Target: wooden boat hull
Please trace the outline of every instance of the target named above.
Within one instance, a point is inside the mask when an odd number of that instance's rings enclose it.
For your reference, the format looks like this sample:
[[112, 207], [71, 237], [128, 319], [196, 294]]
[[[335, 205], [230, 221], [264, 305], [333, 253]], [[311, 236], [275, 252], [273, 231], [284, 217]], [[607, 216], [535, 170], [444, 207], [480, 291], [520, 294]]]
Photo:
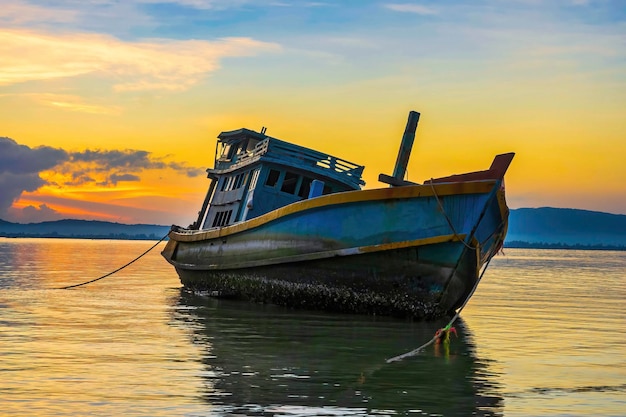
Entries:
[[506, 233], [508, 214], [501, 180], [479, 180], [356, 191], [327, 195], [289, 205], [254, 219], [218, 229], [202, 230], [172, 229], [163, 255], [176, 269], [184, 286], [195, 291], [206, 291], [212, 295], [296, 307], [346, 312], [415, 317], [419, 319], [434, 319], [450, 313], [464, 302], [476, 284], [481, 268], [501, 247]]

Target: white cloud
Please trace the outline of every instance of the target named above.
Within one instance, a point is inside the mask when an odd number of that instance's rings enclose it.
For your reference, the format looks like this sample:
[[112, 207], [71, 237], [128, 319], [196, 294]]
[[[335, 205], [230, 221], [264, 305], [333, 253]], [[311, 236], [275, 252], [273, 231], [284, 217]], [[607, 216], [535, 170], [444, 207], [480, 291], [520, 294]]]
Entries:
[[41, 7], [17, 0], [3, 2], [0, 8], [0, 22], [7, 24], [15, 24], [19, 25], [34, 22], [47, 22], [68, 23], [76, 20], [78, 13], [76, 10], [65, 9], [59, 8], [57, 9]]
[[282, 7], [300, 6], [307, 7], [317, 7], [331, 5], [327, 2], [311, 1], [298, 2], [290, 1], [261, 0], [135, 0], [139, 3], [165, 3], [176, 4], [187, 7], [206, 10], [220, 10], [238, 8], [244, 6], [259, 6]]
[[173, 40], [153, 39], [136, 42], [125, 42], [109, 35], [80, 33], [53, 34], [21, 30], [0, 30], [0, 86], [37, 80], [46, 80], [71, 77], [88, 74], [96, 74], [114, 79], [114, 88], [119, 91], [142, 90], [183, 90], [187, 89], [212, 72], [217, 71], [221, 59], [227, 57], [250, 56], [265, 52], [280, 51], [280, 45], [255, 40], [250, 38], [223, 38], [215, 41], [193, 40]]
[[436, 9], [426, 6], [416, 4], [406, 3], [402, 4], [386, 4], [385, 7], [389, 9], [394, 11], [401, 12], [413, 13], [421, 15], [435, 15], [439, 13]]
[[139, 3], [167, 3], [176, 4], [192, 8], [209, 10], [214, 9], [218, 10], [236, 7], [252, 2], [249, 0], [138, 0]]

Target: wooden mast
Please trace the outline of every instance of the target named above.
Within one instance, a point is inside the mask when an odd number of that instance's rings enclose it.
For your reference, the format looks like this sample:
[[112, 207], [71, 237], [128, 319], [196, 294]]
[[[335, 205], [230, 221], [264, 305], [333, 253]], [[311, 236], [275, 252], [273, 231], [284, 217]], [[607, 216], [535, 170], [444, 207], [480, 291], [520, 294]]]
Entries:
[[402, 139], [392, 177], [384, 174], [379, 174], [379, 181], [390, 185], [391, 186], [400, 186], [404, 185], [415, 184], [404, 179], [410, 156], [420, 115], [420, 113], [415, 111], [410, 111], [404, 133]]

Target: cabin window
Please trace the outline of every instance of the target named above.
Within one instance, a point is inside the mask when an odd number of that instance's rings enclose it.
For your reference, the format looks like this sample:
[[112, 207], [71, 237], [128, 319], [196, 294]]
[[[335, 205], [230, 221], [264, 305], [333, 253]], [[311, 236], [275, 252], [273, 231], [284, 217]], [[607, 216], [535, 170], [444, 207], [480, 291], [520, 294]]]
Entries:
[[256, 146], [259, 142], [258, 140], [250, 139], [247, 145], [246, 150], [247, 152], [251, 152]]
[[219, 227], [224, 226], [229, 224], [232, 216], [232, 211], [234, 210], [229, 210], [227, 211], [223, 211], [217, 212], [214, 218], [212, 225], [212, 227]]
[[258, 179], [259, 174], [259, 170], [257, 169], [252, 173], [252, 177], [249, 188], [251, 190], [255, 189]]
[[236, 155], [240, 153], [240, 148], [241, 144], [239, 143], [237, 143], [232, 145], [231, 144], [227, 158], [230, 160], [231, 159]]
[[221, 182], [220, 191], [224, 191], [226, 189], [226, 185], [228, 181], [228, 177], [223, 177], [221, 180]]
[[298, 194], [299, 197], [303, 198], [307, 198], [309, 194], [311, 185], [313, 179], [307, 177], [303, 177], [301, 185]]
[[297, 187], [299, 177], [297, 174], [290, 172], [286, 172], [282, 183], [281, 190], [281, 191], [286, 193], [295, 194], [296, 190], [296, 185]]
[[220, 159], [224, 161], [228, 161], [232, 160], [235, 156], [241, 153], [242, 153], [242, 144], [240, 143], [230, 143], [228, 144], [223, 144]]
[[248, 172], [246, 172], [237, 175], [235, 181], [234, 189], [238, 189], [242, 187], [242, 185], [246, 182], [248, 174]]
[[249, 172], [244, 172], [246, 173], [241, 173], [235, 176], [227, 176], [223, 178], [220, 187], [220, 191], [229, 191], [238, 189], [242, 187], [245, 183], [248, 177]]
[[226, 190], [228, 191], [232, 190], [236, 188], [237, 176], [234, 176], [229, 178], [229, 182], [227, 187]]
[[245, 153], [247, 145], [247, 141], [244, 141], [240, 143], [237, 149], [237, 155], [242, 155], [240, 154]]
[[322, 193], [323, 195], [330, 194], [332, 191], [331, 187], [329, 185], [325, 185], [323, 189], [323, 193]]
[[278, 181], [280, 175], [280, 171], [272, 169], [271, 169], [268, 175], [265, 185], [269, 187], [274, 187]]
[[221, 159], [228, 159], [228, 156], [231, 150], [231, 145], [229, 144], [224, 144], [222, 148]]
[[214, 218], [212, 225], [212, 227], [216, 227], [219, 223], [222, 216], [222, 212], [217, 212]]

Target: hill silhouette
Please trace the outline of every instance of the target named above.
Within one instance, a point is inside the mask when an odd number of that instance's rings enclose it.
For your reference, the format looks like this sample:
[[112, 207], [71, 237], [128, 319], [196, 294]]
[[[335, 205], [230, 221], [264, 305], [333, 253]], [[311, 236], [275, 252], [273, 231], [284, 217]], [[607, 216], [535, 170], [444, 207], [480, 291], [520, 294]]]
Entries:
[[621, 215], [577, 209], [543, 207], [544, 208], [523, 208], [511, 210], [509, 221], [509, 227], [506, 242], [518, 241], [532, 243], [576, 245], [626, 246], [626, 215]]
[[0, 236], [7, 237], [49, 237], [107, 239], [161, 239], [169, 230], [170, 226], [144, 224], [133, 224], [133, 225], [110, 222], [66, 219], [67, 220], [50, 221], [38, 223], [30, 223], [26, 224], [14, 223], [0, 220]]

